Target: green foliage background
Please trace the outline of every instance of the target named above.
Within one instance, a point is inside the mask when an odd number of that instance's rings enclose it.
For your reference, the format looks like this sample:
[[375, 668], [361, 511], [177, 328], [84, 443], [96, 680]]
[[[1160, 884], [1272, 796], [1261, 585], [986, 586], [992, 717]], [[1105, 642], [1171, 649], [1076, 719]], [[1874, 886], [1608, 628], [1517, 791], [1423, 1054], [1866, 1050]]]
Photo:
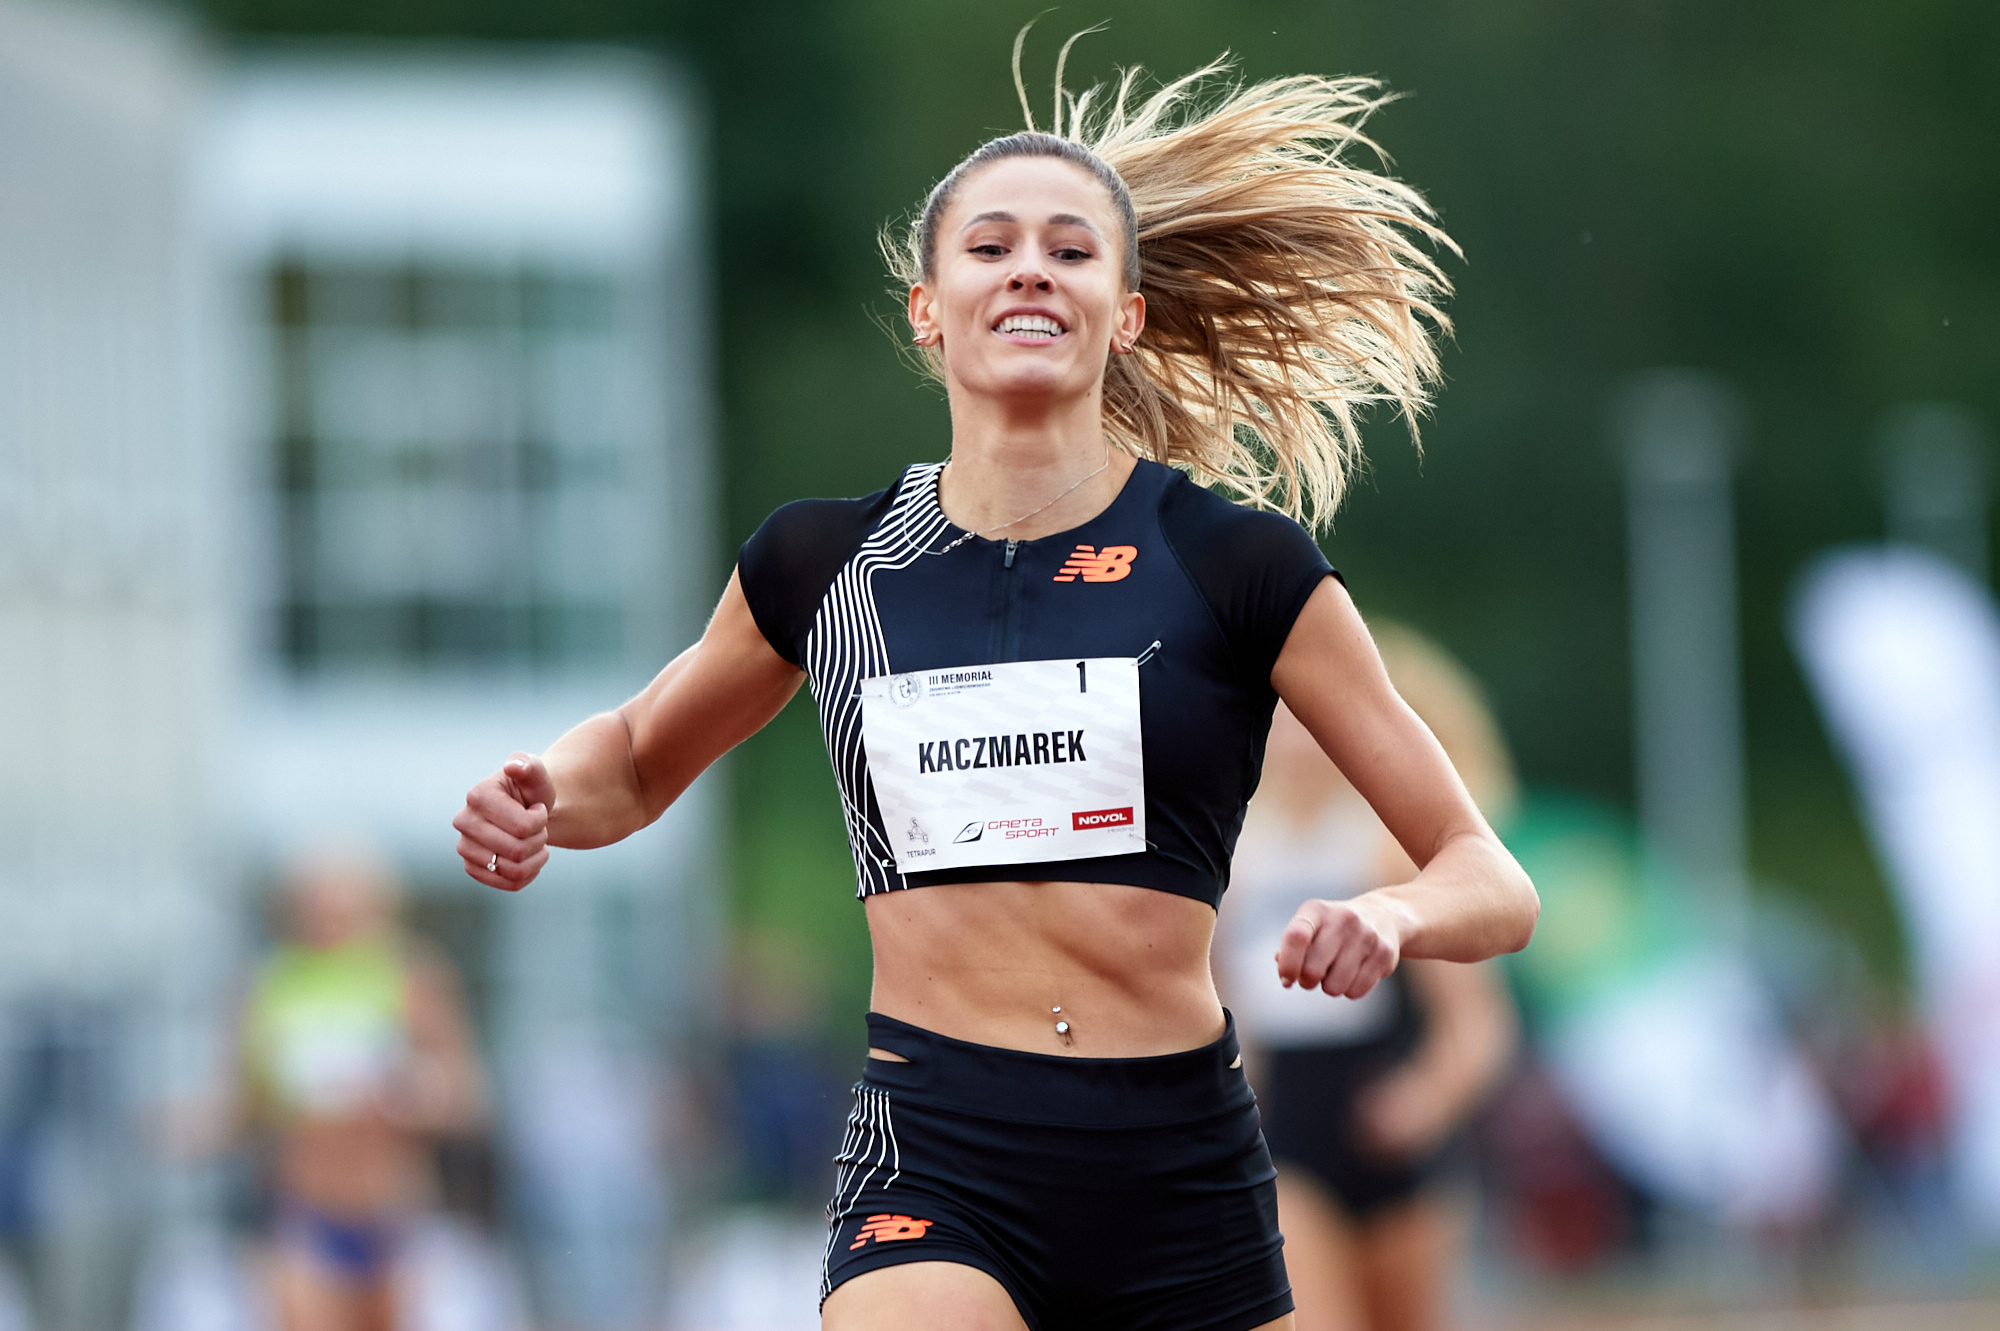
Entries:
[[[1981, 0], [1585, 1], [1581, 0], [1094, 0], [1049, 14], [1030, 46], [1031, 79], [1046, 88], [1060, 35], [1108, 17], [1111, 28], [1077, 47], [1072, 86], [1134, 62], [1171, 75], [1230, 49], [1248, 78], [1304, 70], [1375, 73], [1407, 96], [1374, 123], [1400, 174], [1426, 191], [1463, 247], [1446, 386], [1419, 459], [1393, 420], [1371, 430], [1374, 467], [1326, 542], [1366, 613], [1393, 615], [1434, 633], [1486, 679], [1528, 780], [1628, 802], [1630, 773], [1621, 491], [1602, 421], [1609, 387], [1628, 370], [1671, 363], [1716, 368], [1746, 394], [1754, 432], [1739, 484], [1739, 526], [1754, 863], [1759, 878], [1818, 907], [1892, 975], [1900, 952], [1896, 926], [1848, 796], [1782, 636], [1784, 593], [1803, 560], [1828, 544], [1881, 536], [1875, 425], [1891, 403], [1946, 397], [2000, 419], [2000, 153], [2000, 7]], [[880, 488], [905, 461], [943, 456], [948, 442], [942, 401], [915, 382], [871, 317], [896, 310], [873, 249], [874, 233], [984, 137], [1019, 126], [1005, 61], [1012, 36], [1045, 0], [741, 0], [724, 6], [671, 0], [205, 0], [209, 19], [230, 34], [635, 41], [664, 50], [697, 72], [711, 100], [712, 195], [730, 549], [778, 502]], [[866, 944], [812, 707], [803, 698], [740, 755], [735, 900], [738, 919], [806, 942], [837, 961], [836, 1010], [854, 1013], [866, 988]]]

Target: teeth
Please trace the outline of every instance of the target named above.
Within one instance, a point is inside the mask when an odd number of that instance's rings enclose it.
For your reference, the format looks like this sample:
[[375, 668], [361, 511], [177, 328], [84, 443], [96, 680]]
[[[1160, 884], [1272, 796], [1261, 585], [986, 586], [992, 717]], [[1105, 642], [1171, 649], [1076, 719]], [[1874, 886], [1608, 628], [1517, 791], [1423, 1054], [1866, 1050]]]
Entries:
[[1056, 337], [1064, 331], [1052, 317], [1038, 315], [1011, 315], [1002, 319], [996, 327], [996, 331], [1005, 334]]

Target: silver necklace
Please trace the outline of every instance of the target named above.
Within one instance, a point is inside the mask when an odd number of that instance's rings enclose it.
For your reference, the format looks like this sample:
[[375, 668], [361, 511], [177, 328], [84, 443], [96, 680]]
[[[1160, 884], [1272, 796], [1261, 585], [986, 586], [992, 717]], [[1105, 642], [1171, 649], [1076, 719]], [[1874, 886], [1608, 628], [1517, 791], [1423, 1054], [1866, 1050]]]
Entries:
[[[1104, 459], [1100, 466], [1076, 481], [1039, 507], [1012, 520], [980, 531], [968, 530], [932, 554], [940, 555], [947, 553], [977, 536], [1008, 529], [1042, 513], [1108, 468], [1111, 449], [1107, 440]], [[952, 460], [948, 457], [944, 470], [948, 470]]]

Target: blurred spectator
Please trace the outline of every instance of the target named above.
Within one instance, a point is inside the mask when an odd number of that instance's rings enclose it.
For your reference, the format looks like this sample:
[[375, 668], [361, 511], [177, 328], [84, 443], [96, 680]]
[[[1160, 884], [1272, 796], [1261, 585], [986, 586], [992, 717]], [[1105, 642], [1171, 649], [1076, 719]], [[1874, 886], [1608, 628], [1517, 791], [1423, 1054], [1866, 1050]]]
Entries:
[[390, 1331], [400, 1325], [396, 1296], [406, 1243], [433, 1190], [431, 1147], [440, 1136], [471, 1130], [484, 1118], [484, 1084], [468, 1034], [455, 975], [446, 961], [395, 928], [391, 877], [382, 867], [357, 854], [335, 852], [305, 859], [288, 874], [288, 936], [261, 962], [247, 993], [240, 1032], [242, 1121], [268, 1137], [274, 1197], [271, 1264], [275, 1299], [283, 1331]]
[[1481, 1176], [1489, 1209], [1509, 1256], [1526, 1261], [1537, 1270], [1577, 1276], [1644, 1241], [1651, 1201], [1616, 1173], [1597, 1150], [1546, 1068], [1530, 1058], [1499, 1092], [1478, 1133]]
[[740, 1153], [738, 1176], [749, 1200], [790, 1202], [819, 1209], [832, 1185], [832, 1159], [839, 1146], [850, 1078], [843, 1077], [828, 1053], [825, 1019], [830, 1007], [822, 958], [794, 939], [767, 929], [750, 929], [740, 939], [732, 981], [730, 1071], [733, 1124]]
[[[1222, 923], [1225, 991], [1240, 1019], [1279, 1176], [1278, 1198], [1300, 1331], [1414, 1331], [1443, 1324], [1450, 1277], [1461, 1247], [1463, 1208], [1453, 1196], [1461, 1128], [1509, 1061], [1517, 1026], [1510, 1000], [1492, 967], [1409, 961], [1359, 1001], [1278, 986], [1271, 959], [1290, 915], [1308, 898], [1342, 898], [1414, 875], [1417, 869], [1301, 724], [1280, 704], [1272, 729], [1261, 787], [1245, 821]], [[1407, 629], [1377, 625], [1378, 644], [1398, 690], [1439, 737], [1478, 803], [1497, 821], [1513, 800], [1512, 766], [1473, 680], [1437, 646]]]

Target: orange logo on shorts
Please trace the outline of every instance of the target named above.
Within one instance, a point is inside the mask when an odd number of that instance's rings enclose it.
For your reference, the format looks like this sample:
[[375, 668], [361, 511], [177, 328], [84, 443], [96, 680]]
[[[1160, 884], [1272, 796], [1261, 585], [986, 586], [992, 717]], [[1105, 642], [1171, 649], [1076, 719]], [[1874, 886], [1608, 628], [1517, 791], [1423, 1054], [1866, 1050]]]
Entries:
[[1080, 574], [1083, 581], [1089, 583], [1121, 581], [1128, 576], [1137, 553], [1136, 547], [1127, 545], [1105, 546], [1100, 550], [1088, 544], [1079, 544], [1052, 580], [1059, 582], [1075, 581]]
[[859, 1249], [867, 1244], [871, 1238], [880, 1243], [920, 1238], [934, 1222], [926, 1219], [914, 1219], [908, 1215], [871, 1215], [861, 1228], [855, 1241], [849, 1245], [849, 1250]]

